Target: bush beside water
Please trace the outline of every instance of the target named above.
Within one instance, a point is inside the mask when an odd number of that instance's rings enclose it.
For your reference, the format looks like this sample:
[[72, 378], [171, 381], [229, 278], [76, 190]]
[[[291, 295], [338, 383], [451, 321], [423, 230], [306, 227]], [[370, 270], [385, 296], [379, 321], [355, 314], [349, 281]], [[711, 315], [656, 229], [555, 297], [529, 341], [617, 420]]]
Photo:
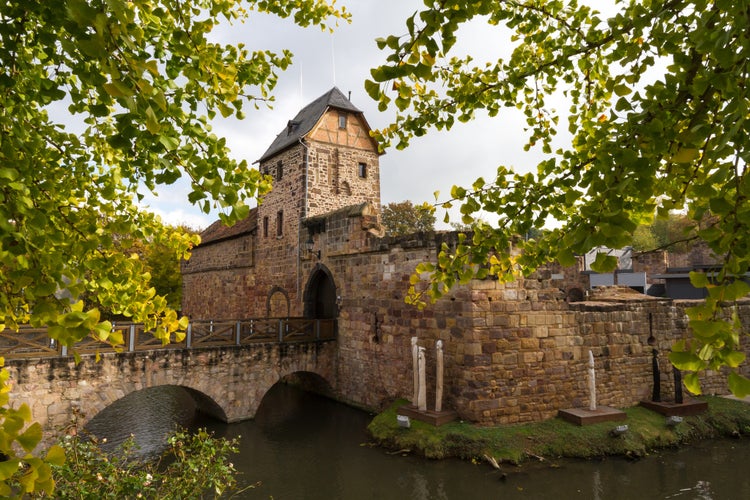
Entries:
[[168, 447], [160, 459], [155, 461], [144, 461], [137, 458], [137, 448], [132, 438], [126, 441], [116, 453], [105, 453], [96, 441], [84, 436], [66, 436], [60, 443], [65, 451], [66, 459], [63, 465], [51, 467], [55, 483], [54, 497], [61, 499], [120, 499], [151, 498], [180, 500], [217, 497], [237, 491], [236, 471], [230, 460], [231, 455], [238, 452], [238, 441], [215, 437], [202, 429], [195, 432], [177, 431], [168, 438]]

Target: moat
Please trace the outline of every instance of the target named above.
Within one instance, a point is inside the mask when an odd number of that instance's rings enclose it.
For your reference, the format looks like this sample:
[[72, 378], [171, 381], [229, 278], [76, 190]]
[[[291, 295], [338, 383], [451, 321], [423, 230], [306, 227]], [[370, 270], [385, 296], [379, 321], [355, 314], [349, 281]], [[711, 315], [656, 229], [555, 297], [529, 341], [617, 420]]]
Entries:
[[170, 426], [170, 418], [187, 424], [205, 426], [226, 437], [241, 436], [241, 453], [232, 460], [241, 473], [240, 482], [256, 486], [241, 493], [240, 498], [256, 499], [385, 499], [552, 498], [611, 499], [650, 498], [709, 499], [750, 498], [750, 477], [743, 472], [750, 459], [750, 440], [707, 441], [691, 447], [660, 452], [636, 461], [616, 458], [592, 461], [561, 460], [515, 467], [505, 464], [499, 472], [487, 464], [455, 460], [429, 460], [402, 453], [390, 453], [371, 444], [366, 429], [373, 415], [279, 383], [266, 395], [255, 420], [230, 424], [191, 418], [189, 397], [174, 388], [159, 388], [135, 394], [105, 411], [91, 426], [114, 441], [134, 433], [146, 450], [157, 443]]

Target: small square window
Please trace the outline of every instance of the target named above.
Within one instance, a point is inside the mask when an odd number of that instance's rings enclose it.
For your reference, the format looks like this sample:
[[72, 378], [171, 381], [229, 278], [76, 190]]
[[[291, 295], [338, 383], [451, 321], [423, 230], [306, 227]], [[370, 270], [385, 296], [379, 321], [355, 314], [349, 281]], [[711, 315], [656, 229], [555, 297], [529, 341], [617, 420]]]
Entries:
[[347, 115], [342, 113], [341, 112], [338, 116], [338, 121], [340, 130], [341, 129], [346, 129], [347, 127]]
[[359, 164], [358, 162], [358, 176], [361, 178], [366, 178], [367, 176], [367, 167], [366, 163], [364, 163], [360, 162]]

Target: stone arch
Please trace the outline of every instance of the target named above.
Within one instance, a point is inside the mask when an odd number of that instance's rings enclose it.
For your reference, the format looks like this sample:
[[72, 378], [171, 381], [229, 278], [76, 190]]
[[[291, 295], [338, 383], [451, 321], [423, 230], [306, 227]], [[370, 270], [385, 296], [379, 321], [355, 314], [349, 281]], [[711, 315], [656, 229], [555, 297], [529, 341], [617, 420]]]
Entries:
[[262, 397], [259, 399], [257, 412], [263, 405], [269, 391], [280, 384], [289, 384], [305, 391], [327, 397], [333, 397], [334, 391], [330, 381], [321, 375], [315, 372], [304, 370], [300, 370], [288, 374], [279, 378], [276, 382], [267, 387]]
[[79, 407], [81, 418], [78, 424], [84, 427], [101, 413], [124, 402], [127, 398], [143, 391], [148, 391], [164, 387], [178, 387], [184, 389], [186, 394], [190, 396], [195, 404], [196, 410], [224, 422], [228, 421], [227, 415], [223, 408], [215, 398], [204, 391], [180, 384], [166, 383], [139, 387], [133, 384], [120, 385], [120, 387], [110, 387], [105, 391], [99, 391], [99, 398], [83, 398]]
[[338, 299], [337, 288], [332, 273], [325, 265], [318, 263], [313, 269], [307, 282], [303, 296], [304, 306], [304, 317], [312, 319], [334, 319], [338, 317]]
[[288, 293], [282, 288], [278, 286], [274, 286], [270, 291], [267, 298], [266, 307], [266, 317], [273, 318], [290, 317], [290, 302]]

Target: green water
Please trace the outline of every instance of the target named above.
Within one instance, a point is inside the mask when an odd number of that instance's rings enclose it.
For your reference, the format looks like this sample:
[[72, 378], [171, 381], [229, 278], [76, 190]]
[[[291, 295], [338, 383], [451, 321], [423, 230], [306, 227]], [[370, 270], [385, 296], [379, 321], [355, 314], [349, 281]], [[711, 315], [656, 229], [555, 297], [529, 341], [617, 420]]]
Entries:
[[[242, 474], [241, 481], [244, 485], [259, 484], [237, 497], [244, 499], [417, 499], [556, 499], [750, 499], [750, 440], [706, 442], [695, 447], [658, 453], [641, 460], [608, 459], [600, 461], [549, 461], [522, 467], [504, 466], [500, 472], [483, 463], [476, 464], [455, 460], [433, 461], [407, 455], [391, 454], [369, 443], [366, 427], [372, 415], [285, 385], [277, 385], [266, 395], [255, 420], [234, 424], [208, 422], [216, 433], [229, 437], [241, 436], [241, 453], [232, 460]], [[126, 436], [133, 432], [137, 438], [152, 444], [166, 432], [163, 414], [175, 414], [184, 419], [189, 403], [176, 387], [164, 391], [160, 388], [149, 392], [149, 397], [129, 396], [117, 410], [117, 414], [101, 414], [101, 420], [109, 426], [110, 439], [117, 441], [118, 432]], [[157, 421], [151, 429], [149, 419]], [[176, 396], [177, 402], [166, 402]], [[193, 424], [206, 425], [205, 420]]]

